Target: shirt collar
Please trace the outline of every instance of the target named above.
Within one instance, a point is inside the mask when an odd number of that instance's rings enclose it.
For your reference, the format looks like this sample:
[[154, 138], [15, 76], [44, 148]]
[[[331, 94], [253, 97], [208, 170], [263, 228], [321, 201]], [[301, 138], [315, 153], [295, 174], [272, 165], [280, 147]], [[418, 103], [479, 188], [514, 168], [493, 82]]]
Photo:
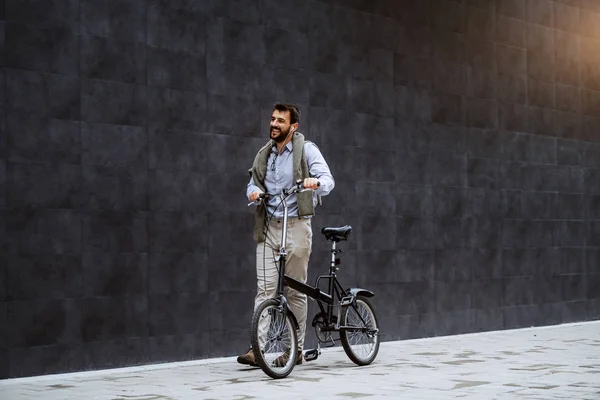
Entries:
[[[292, 152], [293, 148], [293, 146], [292, 141], [291, 141], [287, 143], [284, 149], [285, 152], [286, 148], [288, 151]], [[272, 147], [272, 152], [277, 152], [277, 147], [275, 143]]]

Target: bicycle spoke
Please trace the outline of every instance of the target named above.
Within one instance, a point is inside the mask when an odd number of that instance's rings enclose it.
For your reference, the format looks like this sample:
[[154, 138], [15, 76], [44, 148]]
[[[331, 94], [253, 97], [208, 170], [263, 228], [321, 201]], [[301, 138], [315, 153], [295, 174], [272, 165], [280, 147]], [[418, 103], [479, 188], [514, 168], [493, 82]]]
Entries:
[[264, 317], [270, 318], [266, 341], [264, 349], [264, 356], [266, 361], [270, 363], [272, 362], [286, 352], [291, 346], [289, 337], [286, 333], [287, 327], [285, 315], [281, 312], [275, 309], [271, 309], [268, 316]]
[[[359, 352], [364, 356], [368, 355], [372, 351], [374, 344], [368, 333], [360, 331], [349, 331], [347, 333], [350, 344]], [[351, 310], [348, 315], [348, 325], [368, 328], [373, 326], [371, 318], [367, 310], [361, 307], [359, 311], [363, 311], [358, 315], [356, 307]]]
[[344, 314], [344, 323], [347, 327], [341, 334], [342, 343], [347, 354], [354, 362], [360, 365], [366, 365], [372, 362], [378, 352], [379, 344], [379, 339], [376, 319], [372, 307], [366, 299], [358, 297], [355, 303], [348, 307]]

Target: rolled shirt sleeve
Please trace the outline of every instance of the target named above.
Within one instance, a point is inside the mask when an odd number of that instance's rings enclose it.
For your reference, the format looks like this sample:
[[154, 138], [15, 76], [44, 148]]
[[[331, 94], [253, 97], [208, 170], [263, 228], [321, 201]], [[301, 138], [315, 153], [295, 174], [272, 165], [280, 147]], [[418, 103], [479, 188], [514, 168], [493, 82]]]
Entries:
[[251, 177], [247, 185], [247, 189], [246, 193], [248, 200], [250, 200], [250, 196], [253, 192], [260, 191], [260, 189], [255, 185], [253, 177]]
[[304, 147], [305, 156], [309, 169], [310, 176], [318, 179], [321, 185], [315, 190], [315, 194], [323, 196], [327, 195], [335, 188], [335, 182], [328, 165], [317, 146], [311, 142], [307, 142]]

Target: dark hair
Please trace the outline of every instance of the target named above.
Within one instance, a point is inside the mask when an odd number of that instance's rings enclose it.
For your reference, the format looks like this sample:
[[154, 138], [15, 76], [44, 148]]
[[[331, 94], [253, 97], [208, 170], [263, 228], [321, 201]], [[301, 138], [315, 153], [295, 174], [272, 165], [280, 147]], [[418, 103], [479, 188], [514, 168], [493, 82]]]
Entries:
[[278, 110], [276, 111], [284, 112], [288, 111], [290, 114], [290, 123], [292, 124], [297, 123], [299, 122], [300, 112], [299, 108], [295, 105], [291, 104], [276, 103], [273, 108], [273, 111]]

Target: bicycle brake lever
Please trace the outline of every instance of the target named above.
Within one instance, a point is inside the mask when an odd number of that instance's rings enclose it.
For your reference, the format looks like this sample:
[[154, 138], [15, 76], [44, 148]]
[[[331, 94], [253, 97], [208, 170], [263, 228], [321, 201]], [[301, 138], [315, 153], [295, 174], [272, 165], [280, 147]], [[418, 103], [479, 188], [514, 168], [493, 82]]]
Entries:
[[262, 193], [255, 201], [248, 203], [248, 206], [254, 205], [258, 205], [264, 201], [269, 195], [265, 193]]

